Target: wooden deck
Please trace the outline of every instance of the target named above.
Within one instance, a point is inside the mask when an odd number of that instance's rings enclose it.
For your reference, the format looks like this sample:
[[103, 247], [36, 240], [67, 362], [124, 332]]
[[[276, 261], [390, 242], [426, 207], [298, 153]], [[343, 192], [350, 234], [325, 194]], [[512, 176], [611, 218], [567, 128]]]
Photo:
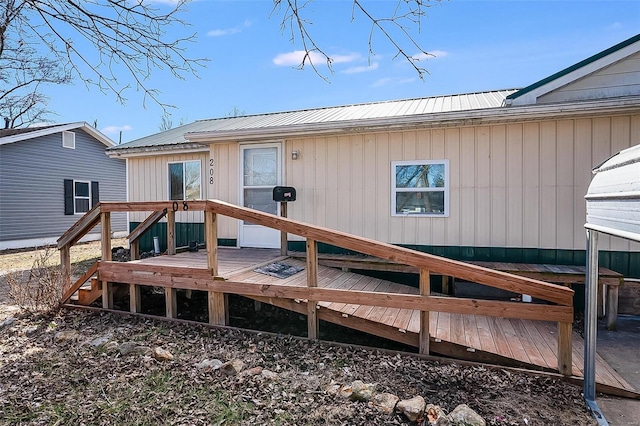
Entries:
[[[557, 351], [558, 329], [556, 323], [439, 312], [430, 312], [429, 327], [432, 353], [468, 360], [552, 371], [557, 371]], [[341, 303], [319, 302], [318, 317], [324, 320], [414, 346], [419, 346], [420, 312], [412, 309], [388, 308]], [[255, 267], [278, 261], [284, 261], [288, 264], [302, 267], [306, 266], [304, 259], [281, 256], [279, 250], [218, 248], [218, 277], [232, 283], [275, 284], [294, 287], [306, 287], [307, 274], [302, 272], [285, 279], [254, 272]], [[363, 275], [332, 267], [318, 265], [318, 287], [325, 288], [411, 294], [419, 294], [417, 288]], [[186, 270], [207, 270], [207, 253], [202, 251], [193, 253], [181, 253], [171, 256], [162, 256], [129, 262], [133, 271], [136, 265], [153, 265], [178, 274]], [[637, 394], [635, 390], [601, 358], [597, 356], [596, 379], [598, 384]], [[296, 300], [255, 296], [254, 299], [305, 314], [307, 310], [306, 300]], [[583, 339], [573, 332], [572, 373], [580, 378], [583, 374]]]

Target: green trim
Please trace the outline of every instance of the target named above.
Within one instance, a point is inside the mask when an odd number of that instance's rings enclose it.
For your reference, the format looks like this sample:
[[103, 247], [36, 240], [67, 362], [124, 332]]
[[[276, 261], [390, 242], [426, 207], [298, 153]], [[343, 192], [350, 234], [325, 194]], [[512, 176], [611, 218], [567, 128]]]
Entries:
[[[398, 245], [411, 249], [456, 260], [467, 261], [483, 261], [521, 263], [534, 263], [564, 265], [573, 265], [584, 266], [586, 261], [586, 250], [543, 249], [529, 248], [483, 247], [459, 246]], [[599, 262], [600, 266], [616, 271], [627, 277], [640, 278], [640, 252], [599, 251]], [[357, 254], [357, 253], [324, 243], [318, 243], [318, 253], [337, 254]], [[289, 241], [288, 250], [305, 252], [305, 241]]]
[[561, 77], [566, 75], [621, 49], [639, 41], [640, 41], [640, 34], [632, 37], [603, 51], [577, 63], [554, 74], [530, 85], [511, 94], [506, 97], [507, 100], [513, 100], [546, 84]]
[[[189, 242], [194, 240], [200, 243], [205, 243], [204, 223], [186, 223], [176, 222], [176, 247], [184, 247], [188, 246]], [[167, 222], [160, 222], [155, 224], [144, 234], [139, 238], [140, 246], [140, 252], [146, 252], [153, 251], [153, 237], [158, 235], [160, 244], [161, 252], [167, 249]], [[232, 239], [218, 238], [218, 246], [233, 247], [237, 247], [237, 239]], [[141, 222], [130, 222], [129, 228], [131, 233]]]

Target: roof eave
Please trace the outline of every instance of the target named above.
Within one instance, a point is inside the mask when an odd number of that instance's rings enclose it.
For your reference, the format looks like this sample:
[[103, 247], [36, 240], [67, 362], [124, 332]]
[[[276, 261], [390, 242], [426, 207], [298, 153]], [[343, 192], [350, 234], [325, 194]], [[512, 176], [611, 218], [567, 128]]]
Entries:
[[227, 131], [195, 132], [184, 134], [185, 139], [193, 143], [206, 144], [232, 141], [236, 142], [268, 140], [287, 138], [299, 136], [332, 134], [350, 132], [371, 132], [381, 130], [400, 130], [408, 128], [423, 128], [441, 126], [466, 126], [518, 120], [531, 120], [562, 116], [566, 117], [599, 113], [618, 113], [622, 110], [640, 110], [640, 97], [635, 96], [610, 100], [583, 101], [579, 103], [532, 105], [507, 108], [503, 107], [477, 110], [471, 110], [432, 114], [424, 114], [399, 118], [395, 117], [380, 119], [345, 121], [330, 123], [321, 123], [310, 125], [301, 124], [286, 126], [270, 129], [248, 129]]
[[186, 142], [183, 143], [167, 145], [151, 146], [141, 147], [121, 148], [117, 147], [106, 150], [106, 154], [111, 158], [125, 158], [130, 157], [152, 155], [158, 153], [163, 153], [177, 151], [181, 153], [196, 152], [207, 152], [209, 148], [198, 143], [190, 143]]
[[558, 72], [534, 83], [511, 94], [506, 97], [505, 102], [507, 106], [518, 105], [533, 104], [541, 96], [607, 66], [635, 53], [640, 50], [640, 34], [639, 34]]
[[90, 126], [85, 122], [74, 122], [45, 128], [31, 132], [22, 133], [11, 136], [8, 136], [0, 140], [0, 145], [18, 142], [61, 132], [73, 130], [80, 128], [91, 135], [106, 146], [109, 147], [115, 146], [115, 143], [109, 138], [96, 129]]

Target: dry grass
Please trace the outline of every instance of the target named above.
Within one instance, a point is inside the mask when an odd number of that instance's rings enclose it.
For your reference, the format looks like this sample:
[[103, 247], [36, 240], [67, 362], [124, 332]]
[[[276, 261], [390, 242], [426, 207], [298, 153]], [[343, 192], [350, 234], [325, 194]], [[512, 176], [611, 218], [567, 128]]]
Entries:
[[[14, 250], [7, 250], [0, 252], [0, 274], [6, 273], [12, 271], [21, 271], [28, 270], [48, 251], [58, 251], [54, 248], [50, 247]], [[81, 264], [97, 260], [101, 255], [100, 241], [93, 241], [95, 242], [81, 243], [76, 245], [71, 248], [71, 260], [72, 264]], [[60, 266], [60, 260], [58, 255], [52, 255], [48, 260], [47, 266]], [[122, 246], [126, 246], [126, 239], [112, 239], [112, 247]]]
[[[60, 259], [58, 250], [53, 247], [42, 247], [29, 249], [7, 250], [0, 252], [0, 321], [8, 315], [21, 309], [28, 311], [45, 311], [55, 308], [61, 294], [61, 286], [59, 272]], [[71, 248], [71, 271], [73, 276], [77, 277], [83, 274], [101, 255], [101, 245], [100, 241], [77, 244]], [[126, 246], [126, 239], [113, 239], [111, 243], [112, 247]]]

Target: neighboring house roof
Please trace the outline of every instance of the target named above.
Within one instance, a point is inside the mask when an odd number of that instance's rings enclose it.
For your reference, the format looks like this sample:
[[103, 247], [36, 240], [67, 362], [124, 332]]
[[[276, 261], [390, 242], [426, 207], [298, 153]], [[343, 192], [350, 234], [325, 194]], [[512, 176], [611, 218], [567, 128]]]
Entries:
[[390, 101], [310, 109], [243, 116], [201, 120], [156, 134], [141, 138], [109, 149], [109, 153], [155, 149], [189, 148], [196, 149], [204, 147], [194, 144], [189, 144], [191, 138], [198, 134], [216, 134], [221, 137], [238, 136], [243, 133], [252, 134], [286, 130], [297, 129], [305, 131], [343, 125], [351, 128], [410, 117], [420, 117], [458, 112], [499, 108], [503, 106], [506, 96], [513, 93], [516, 89], [504, 90]]
[[12, 129], [0, 129], [0, 145], [8, 144], [66, 131], [70, 131], [79, 129], [84, 131], [89, 134], [102, 143], [107, 147], [111, 147], [116, 144], [109, 138], [85, 122], [77, 122], [73, 123], [61, 124], [43, 126]]
[[640, 52], [640, 34], [639, 34], [628, 39], [552, 75], [536, 82], [507, 96], [506, 101], [506, 105], [520, 105], [535, 104], [538, 98], [548, 93], [613, 64], [636, 53]]

